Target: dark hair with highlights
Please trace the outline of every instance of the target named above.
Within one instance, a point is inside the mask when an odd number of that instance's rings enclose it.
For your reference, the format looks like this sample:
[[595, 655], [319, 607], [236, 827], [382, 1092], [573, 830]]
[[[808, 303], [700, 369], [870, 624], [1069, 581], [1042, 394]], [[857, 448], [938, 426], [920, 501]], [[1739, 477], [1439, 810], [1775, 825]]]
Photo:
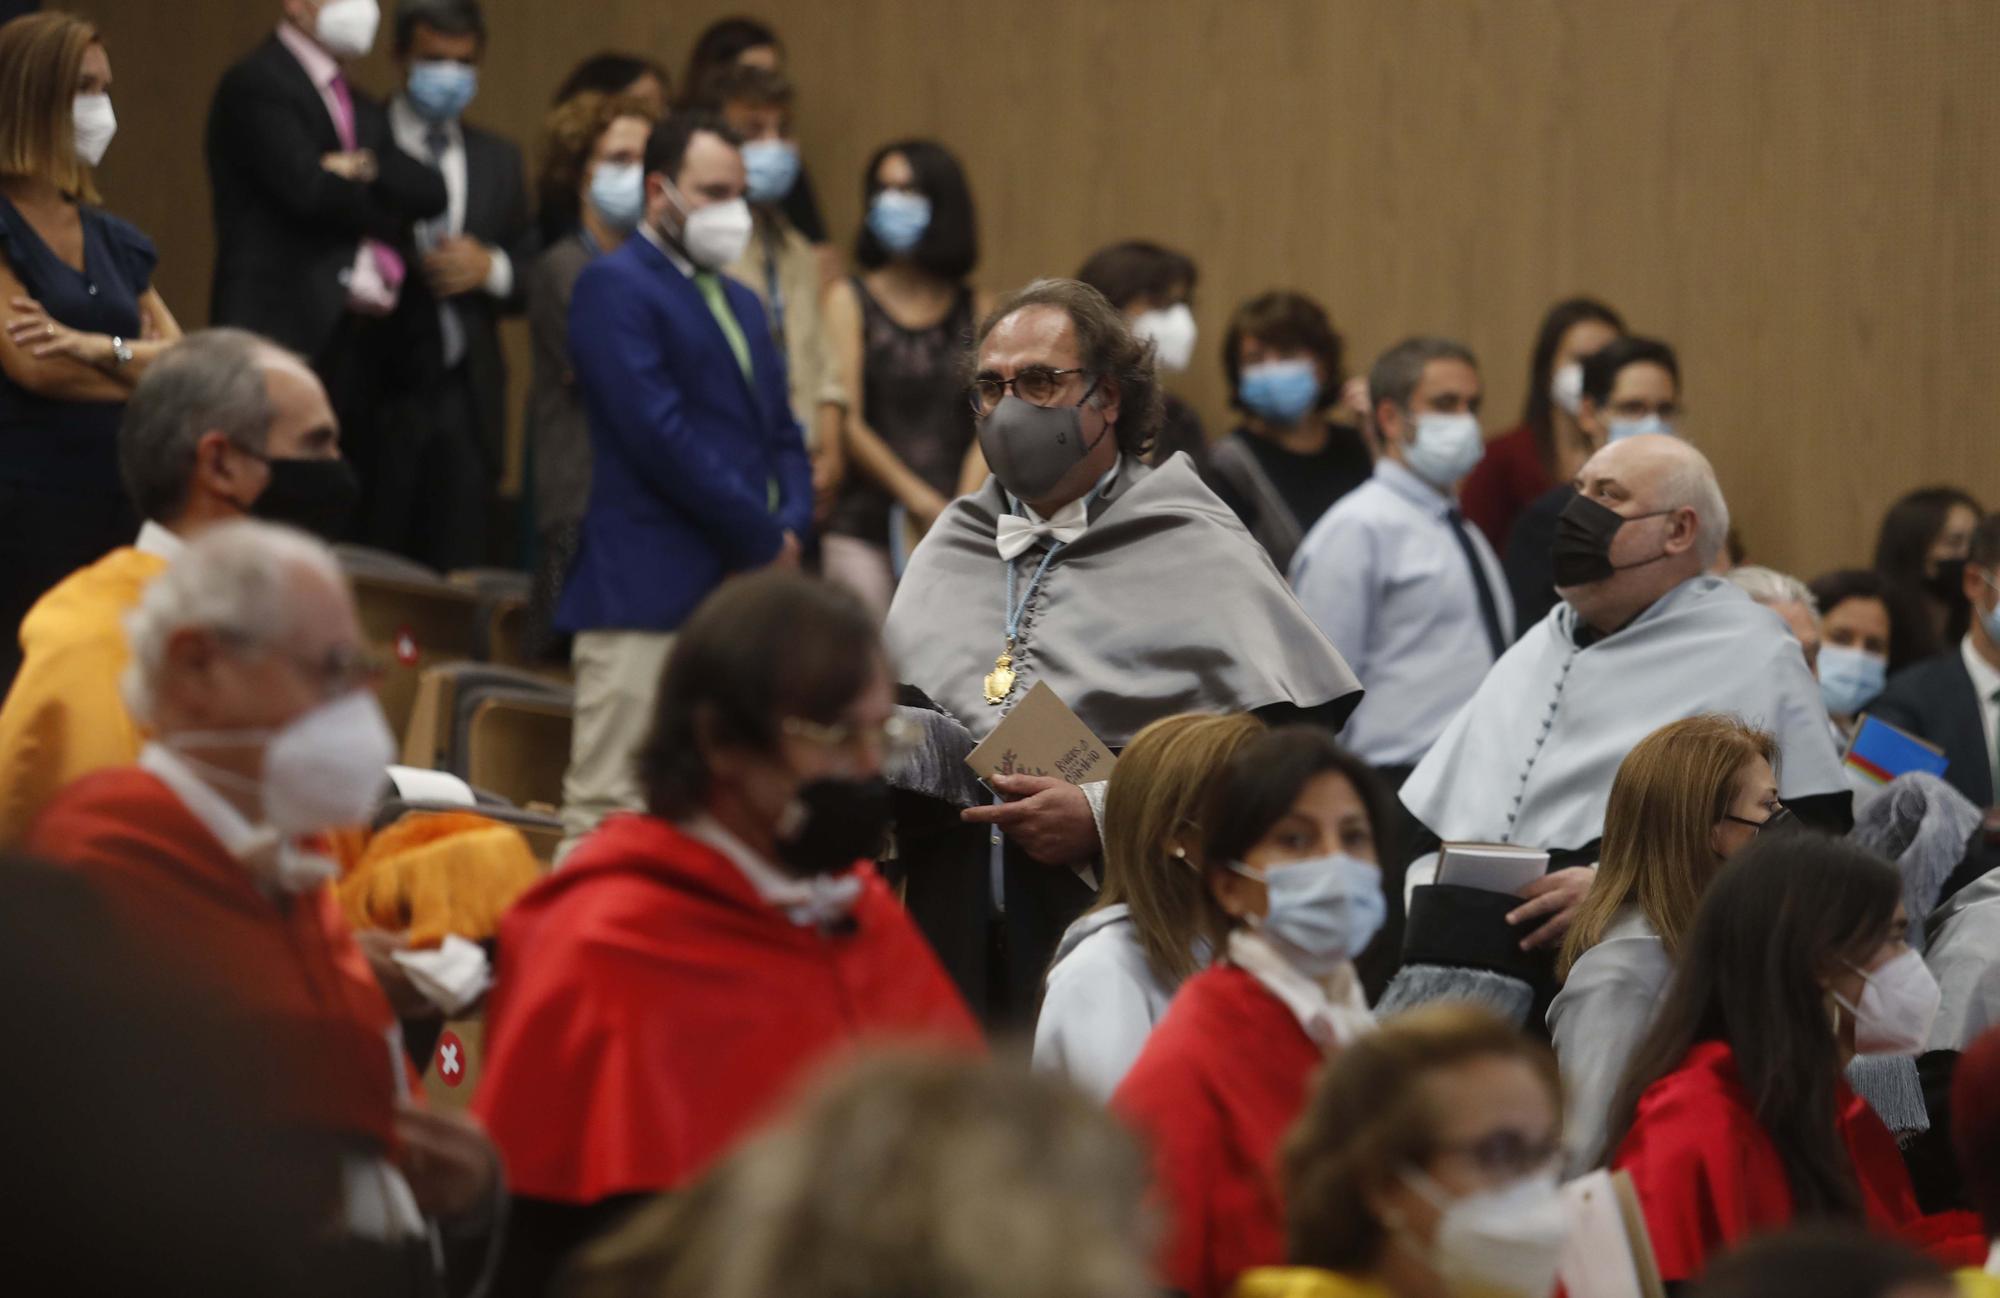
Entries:
[[1164, 420], [1164, 397], [1156, 370], [1153, 344], [1136, 336], [1124, 316], [1095, 288], [1074, 279], [1047, 278], [1034, 281], [1005, 299], [979, 323], [962, 374], [968, 385], [977, 373], [979, 351], [989, 334], [1001, 321], [1022, 310], [1038, 306], [1056, 307], [1068, 315], [1076, 332], [1079, 365], [1098, 381], [1112, 380], [1118, 387], [1120, 411], [1115, 429], [1120, 451], [1141, 456], [1151, 449]]
[[1258, 295], [1243, 303], [1232, 315], [1223, 340], [1223, 365], [1234, 407], [1247, 410], [1240, 400], [1241, 370], [1239, 355], [1243, 338], [1254, 338], [1272, 349], [1307, 352], [1320, 362], [1326, 376], [1313, 408], [1322, 410], [1336, 404], [1344, 381], [1344, 343], [1324, 308], [1312, 298], [1292, 291], [1274, 291]]

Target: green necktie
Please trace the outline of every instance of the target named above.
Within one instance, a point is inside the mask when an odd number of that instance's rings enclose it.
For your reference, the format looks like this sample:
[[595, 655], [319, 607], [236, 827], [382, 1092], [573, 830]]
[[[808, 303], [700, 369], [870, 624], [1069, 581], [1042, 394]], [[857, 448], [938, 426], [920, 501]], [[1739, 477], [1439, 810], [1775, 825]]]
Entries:
[[699, 272], [694, 279], [735, 356], [746, 381], [753, 379], [752, 364], [747, 340], [727, 301], [723, 286], [715, 272]]

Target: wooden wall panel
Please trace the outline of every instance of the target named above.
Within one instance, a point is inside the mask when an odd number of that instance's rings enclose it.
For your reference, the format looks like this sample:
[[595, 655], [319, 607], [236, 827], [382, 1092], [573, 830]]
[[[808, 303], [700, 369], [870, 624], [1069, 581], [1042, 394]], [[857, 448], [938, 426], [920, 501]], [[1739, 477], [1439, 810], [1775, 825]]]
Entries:
[[[1202, 263], [1200, 362], [1181, 386], [1217, 427], [1226, 417], [1216, 349], [1232, 303], [1267, 286], [1297, 286], [1325, 300], [1348, 341], [1352, 368], [1413, 330], [1461, 335], [1485, 359], [1494, 432], [1518, 410], [1533, 325], [1556, 295], [1590, 290], [1684, 352], [1690, 434], [1712, 453], [1755, 556], [1805, 573], [1866, 558], [1876, 517], [1894, 494], [1932, 480], [1957, 481], [2000, 504], [2000, 441], [1990, 361], [2000, 343], [2000, 7], [1987, 0], [1910, 0], [1883, 6], [1801, 0], [1124, 0], [996, 6], [964, 0], [759, 0], [756, 9], [786, 32], [802, 94], [800, 135], [838, 235], [850, 238], [859, 214], [858, 168], [876, 145], [897, 135], [932, 134], [961, 152], [972, 173], [987, 242], [981, 282], [996, 289], [1073, 268], [1098, 243], [1139, 234], [1188, 247]], [[113, 203], [160, 239], [163, 287], [186, 320], [203, 318], [211, 240], [198, 141], [218, 72], [263, 30], [278, 7], [269, 0], [99, 0], [93, 10], [111, 40], [122, 129], [103, 176]], [[649, 49], [677, 67], [702, 24], [738, 6], [723, 0], [487, 0], [496, 32], [476, 118], [529, 141], [554, 83], [575, 58], [607, 45]], [[392, 72], [379, 56], [360, 79], [386, 88]]]

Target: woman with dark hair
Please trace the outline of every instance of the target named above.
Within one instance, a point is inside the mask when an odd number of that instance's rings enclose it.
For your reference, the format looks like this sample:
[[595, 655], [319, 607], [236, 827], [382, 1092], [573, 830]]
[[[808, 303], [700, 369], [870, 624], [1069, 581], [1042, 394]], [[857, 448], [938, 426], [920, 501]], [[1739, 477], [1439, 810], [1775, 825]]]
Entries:
[[1284, 1222], [1276, 1174], [1281, 1140], [1305, 1105], [1307, 1082], [1331, 1055], [1375, 1026], [1352, 962], [1380, 929], [1385, 910], [1378, 859], [1388, 851], [1386, 797], [1370, 769], [1317, 728], [1290, 725], [1239, 749], [1211, 786], [1203, 813], [1202, 870], [1213, 904], [1212, 946], [1224, 958], [1186, 981], [1113, 1098], [1113, 1107], [1151, 1141], [1157, 1190], [1169, 1214], [1164, 1264], [1167, 1286], [1193, 1298], [1221, 1298], [1243, 1271], [1284, 1258]]
[[1985, 513], [1978, 501], [1960, 489], [1939, 486], [1914, 491], [1896, 501], [1884, 516], [1875, 548], [1874, 568], [1909, 605], [1922, 613], [1901, 637], [1898, 656], [1913, 662], [1933, 655], [1963, 639], [1969, 624], [1970, 606], [1964, 593], [1963, 572], [1973, 531]]
[[1211, 447], [1207, 475], [1215, 490], [1271, 554], [1280, 572], [1285, 572], [1303, 536], [1333, 503], [1369, 479], [1374, 461], [1361, 430], [1327, 415], [1339, 402], [1343, 381], [1343, 343], [1322, 305], [1299, 293], [1278, 291], [1259, 295], [1241, 305], [1231, 318], [1221, 353], [1234, 407], [1245, 412], [1245, 422]]
[[[739, 16], [718, 20], [702, 32], [691, 49], [678, 108], [696, 107], [713, 99], [715, 78], [736, 66], [754, 66], [776, 74], [785, 71], [785, 49], [775, 30], [755, 19]], [[808, 169], [801, 167], [792, 186], [779, 207], [788, 221], [811, 244], [819, 248], [828, 242], [828, 233]]]
[[1484, 531], [1498, 552], [1505, 553], [1514, 522], [1527, 507], [1558, 484], [1569, 480], [1595, 447], [1577, 422], [1582, 400], [1582, 360], [1626, 332], [1621, 317], [1610, 306], [1589, 297], [1574, 297], [1554, 304], [1542, 320], [1531, 355], [1526, 399], [1520, 424], [1488, 443], [1485, 457], [1461, 486], [1461, 507], [1465, 516]]
[[666, 114], [670, 92], [670, 78], [663, 65], [645, 56], [608, 50], [588, 57], [573, 68], [558, 89], [551, 102], [553, 106], [560, 105], [585, 92], [639, 99], [649, 106], [655, 118]]
[[885, 617], [895, 584], [893, 554], [907, 538], [892, 534], [892, 519], [899, 511], [916, 534], [927, 530], [953, 498], [984, 480], [985, 467], [973, 449], [975, 425], [960, 364], [974, 325], [988, 303], [966, 281], [978, 262], [978, 233], [971, 190], [957, 158], [936, 142], [906, 139], [878, 149], [863, 174], [865, 218], [854, 252], [861, 273], [830, 285], [825, 302], [825, 327], [847, 393], [860, 395], [846, 426], [848, 475], [834, 503], [823, 542], [826, 571]]
[[[1077, 273], [1076, 279], [1095, 288], [1131, 322], [1134, 333], [1154, 344], [1157, 369], [1162, 373], [1185, 373], [1192, 361], [1197, 334], [1191, 303], [1198, 275], [1195, 263], [1186, 254], [1145, 240], [1128, 240], [1097, 250]], [[1164, 424], [1146, 461], [1157, 466], [1175, 453], [1187, 453], [1200, 469], [1207, 461], [1207, 438], [1198, 415], [1188, 403], [1169, 393], [1165, 398]]]
[[567, 1251], [643, 1195], [680, 1189], [767, 1117], [814, 1068], [860, 1041], [914, 1037], [975, 1046], [979, 1033], [930, 949], [870, 863], [887, 832], [891, 796], [880, 772], [905, 737], [894, 723], [894, 677], [868, 612], [843, 590], [795, 573], [769, 570], [727, 582], [679, 630], [659, 688], [653, 734], [639, 761], [649, 812], [611, 817], [508, 911], [498, 939], [505, 954], [488, 1013], [486, 1065], [474, 1107], [505, 1156], [514, 1203], [509, 1222], [509, 1292], [544, 1293], [522, 1277], [548, 1278]]
[[1879, 573], [1859, 568], [1829, 572], [1808, 583], [1820, 613], [1822, 641], [1816, 667], [1823, 699], [1842, 739], [1850, 738], [1859, 715], [1884, 690], [1888, 677], [1913, 660], [1907, 658], [1909, 631], [1903, 624], [1922, 615], [1908, 609], [1906, 597], [1894, 590]]
[[1922, 1050], [1938, 1005], [1938, 989], [1919, 955], [1907, 945], [1901, 878], [1893, 867], [1860, 847], [1812, 834], [1761, 837], [1719, 873], [1703, 900], [1655, 1022], [1635, 1052], [1610, 1116], [1611, 1166], [1631, 1174], [1663, 1279], [1674, 1283], [1697, 1277], [1716, 1254], [1743, 1239], [1802, 1219], [1829, 1218], [1936, 1243], [1946, 1257], [1966, 1256], [1978, 1232], [1964, 1216], [1923, 1219], [1894, 1138], [1879, 1117], [1847, 1084], [1843, 1071], [1857, 1052], [1902, 1056]]

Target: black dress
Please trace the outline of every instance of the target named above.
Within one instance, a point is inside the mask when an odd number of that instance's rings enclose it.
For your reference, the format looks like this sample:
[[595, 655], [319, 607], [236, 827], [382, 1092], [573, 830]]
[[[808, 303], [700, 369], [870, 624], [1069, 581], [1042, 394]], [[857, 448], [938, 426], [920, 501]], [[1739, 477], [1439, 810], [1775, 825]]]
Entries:
[[[139, 521], [120, 484], [116, 434], [124, 408], [123, 401], [72, 401], [41, 396], [18, 385], [0, 371], [0, 690], [7, 688], [20, 664], [18, 625], [37, 599], [71, 572], [134, 540]], [[0, 254], [24, 288], [57, 322], [80, 331], [137, 340], [143, 330], [138, 300], [149, 290], [157, 256], [152, 242], [135, 227], [98, 209], [82, 207], [84, 269], [79, 271], [62, 260], [9, 201], [0, 196]]]
[[1210, 449], [1205, 477], [1269, 553], [1280, 572], [1286, 572], [1303, 537], [1331, 505], [1370, 478], [1374, 463], [1361, 433], [1348, 425], [1328, 422], [1328, 443], [1311, 455], [1292, 452], [1242, 426]]

